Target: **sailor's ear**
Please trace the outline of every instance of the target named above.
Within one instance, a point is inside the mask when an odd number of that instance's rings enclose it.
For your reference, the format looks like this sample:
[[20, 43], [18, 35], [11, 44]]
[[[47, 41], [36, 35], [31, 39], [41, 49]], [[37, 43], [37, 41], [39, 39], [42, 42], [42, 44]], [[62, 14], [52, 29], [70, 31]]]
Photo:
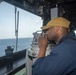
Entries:
[[56, 32], [59, 32], [60, 28], [58, 25], [57, 27], [55, 27]]

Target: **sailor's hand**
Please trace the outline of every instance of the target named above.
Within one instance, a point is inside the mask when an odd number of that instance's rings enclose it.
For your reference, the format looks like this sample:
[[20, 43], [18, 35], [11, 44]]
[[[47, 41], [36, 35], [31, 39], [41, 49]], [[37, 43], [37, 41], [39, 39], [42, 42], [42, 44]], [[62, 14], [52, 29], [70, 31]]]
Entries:
[[44, 57], [45, 57], [46, 51], [46, 50], [48, 43], [47, 36], [45, 35], [41, 35], [41, 36], [38, 41], [39, 51], [38, 56], [37, 54], [37, 58]]
[[47, 35], [41, 35], [41, 36], [38, 41], [38, 45], [41, 51], [42, 50], [46, 50], [48, 44]]

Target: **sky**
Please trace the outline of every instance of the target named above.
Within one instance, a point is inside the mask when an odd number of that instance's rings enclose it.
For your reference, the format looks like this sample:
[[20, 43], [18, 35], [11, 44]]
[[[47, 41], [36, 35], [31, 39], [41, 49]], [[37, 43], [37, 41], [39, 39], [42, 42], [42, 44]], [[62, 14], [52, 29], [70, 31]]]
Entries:
[[[14, 14], [15, 10], [14, 11], [15, 7], [12, 5], [5, 2], [1, 2], [0, 5], [0, 39], [4, 39], [15, 38], [16, 37], [15, 34], [15, 12]], [[38, 30], [42, 30], [40, 29], [42, 26], [42, 22], [43, 22], [41, 18], [41, 17], [38, 16], [28, 12], [19, 8], [17, 8], [17, 11], [19, 11], [19, 33], [18, 37], [20, 38], [24, 38], [33, 37], [33, 33], [37, 31]]]

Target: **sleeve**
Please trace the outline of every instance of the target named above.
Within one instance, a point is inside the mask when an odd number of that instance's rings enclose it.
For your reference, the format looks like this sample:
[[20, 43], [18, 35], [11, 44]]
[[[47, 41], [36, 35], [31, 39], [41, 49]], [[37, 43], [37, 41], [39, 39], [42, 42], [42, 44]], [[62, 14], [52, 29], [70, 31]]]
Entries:
[[39, 73], [36, 73], [40, 71], [38, 71], [40, 67], [39, 66], [42, 62], [44, 59], [44, 57], [40, 57], [42, 58], [38, 58], [32, 66], [33, 71], [32, 69], [32, 75], [37, 75]]
[[[57, 51], [57, 50], [53, 52], [49, 55], [44, 58], [42, 58], [42, 57], [36, 60], [36, 61], [32, 66], [32, 75], [61, 75], [65, 70], [71, 62], [70, 58], [71, 59], [73, 58], [71, 58], [69, 53], [65, 52], [66, 50], [63, 49], [65, 48], [55, 48], [60, 50]], [[70, 60], [70, 61], [69, 62], [69, 60]]]
[[39, 57], [41, 58], [38, 58], [32, 66], [33, 67], [36, 65], [38, 65], [36, 64], [40, 62], [43, 61], [44, 57]]

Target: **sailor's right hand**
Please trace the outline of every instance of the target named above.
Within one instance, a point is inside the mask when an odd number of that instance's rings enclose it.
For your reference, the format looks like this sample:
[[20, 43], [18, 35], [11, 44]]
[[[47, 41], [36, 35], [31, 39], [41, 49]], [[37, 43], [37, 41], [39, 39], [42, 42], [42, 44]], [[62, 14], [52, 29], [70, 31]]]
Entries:
[[40, 50], [46, 50], [48, 43], [47, 36], [45, 35], [41, 35], [39, 38], [38, 43], [38, 47], [39, 45]]

